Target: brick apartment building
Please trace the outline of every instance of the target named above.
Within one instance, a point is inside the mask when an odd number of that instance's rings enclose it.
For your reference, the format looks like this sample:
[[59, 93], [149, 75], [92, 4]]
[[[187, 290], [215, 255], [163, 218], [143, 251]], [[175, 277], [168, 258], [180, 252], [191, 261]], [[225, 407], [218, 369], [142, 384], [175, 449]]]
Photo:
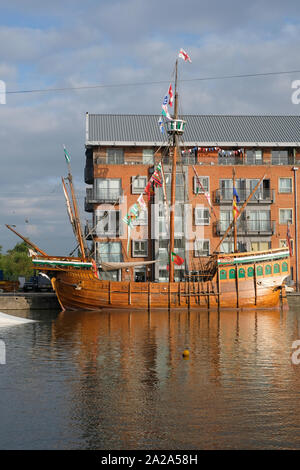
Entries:
[[[238, 221], [238, 251], [262, 250], [286, 246], [288, 222], [292, 239], [291, 279], [294, 283], [298, 281], [298, 245], [296, 236], [298, 232], [299, 216], [297, 208], [300, 191], [297, 169], [300, 164], [300, 116], [243, 116], [189, 115], [183, 117], [186, 124], [177, 165], [175, 221], [175, 250], [186, 262], [181, 266], [175, 266], [175, 280], [182, 279], [187, 272], [196, 272], [202, 260], [216, 248], [232, 219], [232, 202], [233, 198], [232, 181], [234, 167], [236, 185], [241, 207], [261, 177], [265, 177]], [[90, 115], [86, 113], [86, 153], [85, 182], [90, 186], [86, 188], [85, 210], [92, 215], [85, 229], [88, 240], [92, 240], [95, 259], [101, 270], [101, 261], [138, 261], [160, 259], [152, 267], [138, 266], [131, 269], [102, 272], [100, 277], [118, 280], [147, 280], [164, 281], [168, 279], [168, 218], [163, 203], [163, 189], [158, 187], [150, 201], [144, 196], [149, 209], [140, 214], [131, 233], [129, 245], [127, 239], [127, 227], [122, 220], [144, 189], [158, 163], [162, 160], [168, 199], [170, 195], [170, 179], [171, 167], [167, 149], [167, 134], [160, 132], [157, 115]], [[233, 248], [233, 237], [228, 236], [217, 251], [230, 252]], [[207, 200], [208, 193], [212, 206], [212, 210]], [[200, 186], [194, 170], [201, 181]]]

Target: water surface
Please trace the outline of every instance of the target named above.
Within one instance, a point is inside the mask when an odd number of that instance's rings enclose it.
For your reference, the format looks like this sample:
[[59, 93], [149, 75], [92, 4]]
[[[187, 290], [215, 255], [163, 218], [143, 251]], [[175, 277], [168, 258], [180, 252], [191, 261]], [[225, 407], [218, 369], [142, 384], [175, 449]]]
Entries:
[[[289, 311], [215, 312], [140, 312], [136, 311], [95, 313], [87, 312], [5, 312], [37, 320], [37, 322], [0, 329], [0, 338], [6, 345], [6, 365], [0, 365], [0, 449], [215, 449], [295, 449], [300, 447], [300, 365], [292, 365], [292, 342], [300, 338], [300, 302], [292, 299]], [[190, 352], [189, 359], [184, 359], [182, 353], [188, 347]]]

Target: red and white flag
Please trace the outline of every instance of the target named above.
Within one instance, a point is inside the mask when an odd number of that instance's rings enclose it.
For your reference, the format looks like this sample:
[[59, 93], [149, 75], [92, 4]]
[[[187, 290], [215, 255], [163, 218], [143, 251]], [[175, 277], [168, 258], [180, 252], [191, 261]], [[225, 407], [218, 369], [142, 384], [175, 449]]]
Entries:
[[172, 86], [171, 83], [168, 90], [169, 100], [168, 104], [172, 107], [173, 105], [173, 93]]
[[187, 53], [182, 49], [181, 48], [178, 56], [178, 57], [182, 58], [185, 61], [192, 62], [191, 59]]

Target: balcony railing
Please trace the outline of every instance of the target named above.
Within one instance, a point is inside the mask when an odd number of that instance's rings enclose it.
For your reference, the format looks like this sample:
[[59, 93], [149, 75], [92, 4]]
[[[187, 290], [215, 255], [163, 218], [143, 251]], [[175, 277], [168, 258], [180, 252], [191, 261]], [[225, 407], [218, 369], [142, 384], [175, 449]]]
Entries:
[[[243, 220], [237, 222], [237, 233], [243, 235], [272, 235], [275, 233], [275, 229], [276, 223], [272, 220]], [[229, 225], [228, 222], [218, 220], [215, 224], [215, 230], [217, 236], [223, 236]]]
[[97, 225], [94, 229], [93, 233], [96, 237], [103, 238], [117, 238], [123, 235], [124, 231], [124, 228], [122, 222], [115, 222], [117, 223], [113, 223], [107, 227], [102, 226], [98, 224]]
[[[297, 163], [294, 156], [290, 155], [285, 157], [269, 156], [265, 156], [260, 159], [253, 158], [246, 155], [245, 158], [238, 156], [220, 156], [208, 153], [204, 155], [191, 153], [192, 154], [178, 154], [178, 161], [185, 165], [226, 165], [230, 166], [235, 165], [248, 165], [252, 166], [265, 165], [292, 165]], [[117, 156], [114, 158], [109, 158], [105, 155], [99, 156], [94, 161], [95, 165], [103, 166], [114, 165], [154, 165], [151, 160], [147, 161], [143, 159], [142, 155], [135, 159], [131, 159], [130, 157]], [[86, 166], [86, 177], [90, 182], [93, 177], [92, 171]], [[173, 159], [165, 155], [162, 158], [164, 164], [170, 164]]]
[[[248, 204], [259, 203], [270, 203], [274, 202], [275, 196], [275, 190], [268, 188], [260, 189], [256, 191], [250, 200]], [[214, 201], [216, 204], [227, 203], [232, 203], [233, 199], [233, 188], [229, 189], [217, 189], [214, 194]], [[240, 201], [243, 202], [251, 195], [252, 190], [248, 189], [237, 189], [237, 191]]]
[[233, 157], [226, 156], [228, 157], [220, 157], [219, 155], [218, 160], [218, 164], [221, 165], [243, 165], [244, 163], [244, 162], [243, 158], [239, 157], [231, 156]]
[[87, 188], [86, 191], [86, 200], [87, 204], [100, 203], [114, 203], [119, 202], [123, 194], [123, 190], [118, 188], [116, 189], [108, 189], [110, 190], [104, 189], [96, 190], [96, 191], [92, 188]]

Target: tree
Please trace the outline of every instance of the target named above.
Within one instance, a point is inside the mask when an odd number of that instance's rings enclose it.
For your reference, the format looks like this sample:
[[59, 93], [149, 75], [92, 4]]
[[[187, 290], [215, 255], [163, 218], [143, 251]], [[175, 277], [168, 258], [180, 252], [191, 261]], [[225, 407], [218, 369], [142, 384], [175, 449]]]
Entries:
[[13, 249], [7, 251], [6, 255], [1, 255], [1, 249], [0, 252], [0, 268], [3, 272], [4, 279], [9, 280], [17, 280], [19, 276], [29, 277], [34, 274], [31, 259], [28, 255], [28, 248], [26, 242], [22, 242], [15, 245]]

